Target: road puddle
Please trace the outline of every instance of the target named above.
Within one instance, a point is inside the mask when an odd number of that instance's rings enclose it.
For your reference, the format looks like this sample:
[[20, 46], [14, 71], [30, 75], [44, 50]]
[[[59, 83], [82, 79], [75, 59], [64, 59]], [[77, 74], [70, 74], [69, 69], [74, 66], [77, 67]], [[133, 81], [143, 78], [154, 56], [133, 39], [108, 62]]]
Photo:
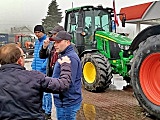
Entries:
[[85, 104], [84, 102], [83, 107], [83, 112], [86, 119], [87, 120], [95, 120], [96, 116], [96, 110], [94, 105], [90, 104]]

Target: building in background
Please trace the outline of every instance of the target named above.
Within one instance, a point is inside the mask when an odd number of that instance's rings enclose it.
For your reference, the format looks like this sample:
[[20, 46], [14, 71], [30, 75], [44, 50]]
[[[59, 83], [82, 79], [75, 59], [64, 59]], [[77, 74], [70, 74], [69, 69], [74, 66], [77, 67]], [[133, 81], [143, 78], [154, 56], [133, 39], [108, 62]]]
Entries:
[[[159, 11], [160, 1], [152, 1], [154, 2], [149, 2], [145, 3], [132, 6], [128, 6], [128, 7], [121, 8], [120, 13], [125, 13], [126, 17], [126, 23], [130, 23], [128, 24], [126, 25], [128, 29], [129, 28], [131, 30], [132, 29], [127, 26], [129, 26], [129, 24], [134, 24], [134, 30], [133, 27], [132, 28], [133, 30], [132, 31], [134, 31], [134, 35], [132, 37], [134, 36], [135, 37], [140, 31], [149, 26], [152, 25], [160, 24], [160, 16]], [[130, 30], [128, 30], [126, 30], [128, 31]]]

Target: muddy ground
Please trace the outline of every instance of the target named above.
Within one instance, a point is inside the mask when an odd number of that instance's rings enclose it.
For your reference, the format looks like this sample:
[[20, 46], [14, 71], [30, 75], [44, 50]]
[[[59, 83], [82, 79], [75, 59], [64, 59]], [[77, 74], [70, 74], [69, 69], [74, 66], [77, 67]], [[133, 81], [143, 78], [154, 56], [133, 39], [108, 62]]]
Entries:
[[[131, 86], [125, 86], [127, 85], [125, 81], [119, 76], [114, 75], [112, 83], [109, 89], [102, 93], [96, 93], [90, 92], [84, 89], [84, 87], [82, 87], [82, 91], [83, 99], [81, 108], [77, 115], [77, 120], [157, 120], [154, 118], [150, 118], [143, 109], [143, 108], [140, 107], [136, 99], [133, 94], [133, 91]], [[25, 67], [28, 69], [31, 69], [31, 63], [32, 59], [26, 59], [26, 63]], [[56, 120], [55, 109], [54, 105], [53, 107], [52, 112], [52, 120]]]
[[124, 90], [117, 90], [109, 89], [102, 93], [93, 93], [88, 91], [83, 88], [82, 89], [83, 95], [83, 99], [82, 106], [80, 110], [77, 115], [77, 120], [155, 120], [155, 118], [150, 118], [143, 109], [143, 108], [140, 107], [135, 97], [134, 97], [132, 88], [130, 86], [128, 87], [124, 87]]

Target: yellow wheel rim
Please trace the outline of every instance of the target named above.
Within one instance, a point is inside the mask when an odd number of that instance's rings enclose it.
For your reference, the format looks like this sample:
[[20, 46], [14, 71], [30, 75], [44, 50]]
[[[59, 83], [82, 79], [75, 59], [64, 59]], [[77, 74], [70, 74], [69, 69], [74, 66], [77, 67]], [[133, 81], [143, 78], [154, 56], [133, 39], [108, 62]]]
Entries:
[[83, 70], [83, 75], [85, 79], [88, 83], [93, 83], [95, 81], [96, 75], [96, 70], [94, 64], [90, 63], [92, 62], [88, 62], [84, 65]]

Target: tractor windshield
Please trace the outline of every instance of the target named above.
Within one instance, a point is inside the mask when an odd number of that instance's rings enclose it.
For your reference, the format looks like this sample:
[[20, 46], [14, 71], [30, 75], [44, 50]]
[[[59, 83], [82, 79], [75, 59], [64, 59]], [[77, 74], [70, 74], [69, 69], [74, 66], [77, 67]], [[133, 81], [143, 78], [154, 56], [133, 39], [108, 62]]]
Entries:
[[105, 31], [109, 31], [110, 26], [109, 28], [109, 21], [108, 23], [109, 19], [109, 15], [105, 12], [101, 10], [93, 10], [91, 11], [85, 11], [85, 27], [88, 27], [86, 28], [94, 30], [99, 29], [101, 29]]
[[[111, 31], [110, 26], [111, 26], [111, 22], [108, 21], [111, 21], [111, 17], [109, 13], [107, 11], [96, 9], [90, 9], [92, 8], [88, 9], [82, 12], [83, 11], [80, 11], [74, 12], [75, 17], [76, 21], [75, 24], [71, 24], [71, 22], [68, 22], [72, 19], [69, 17], [68, 18], [67, 31], [75, 31], [77, 29], [78, 25], [80, 25], [79, 22], [83, 23], [79, 27], [83, 27], [86, 31], [87, 29], [89, 33], [91, 33], [98, 29], [101, 30], [103, 30], [107, 32]], [[71, 14], [67, 16], [71, 16], [72, 13], [69, 13]]]

